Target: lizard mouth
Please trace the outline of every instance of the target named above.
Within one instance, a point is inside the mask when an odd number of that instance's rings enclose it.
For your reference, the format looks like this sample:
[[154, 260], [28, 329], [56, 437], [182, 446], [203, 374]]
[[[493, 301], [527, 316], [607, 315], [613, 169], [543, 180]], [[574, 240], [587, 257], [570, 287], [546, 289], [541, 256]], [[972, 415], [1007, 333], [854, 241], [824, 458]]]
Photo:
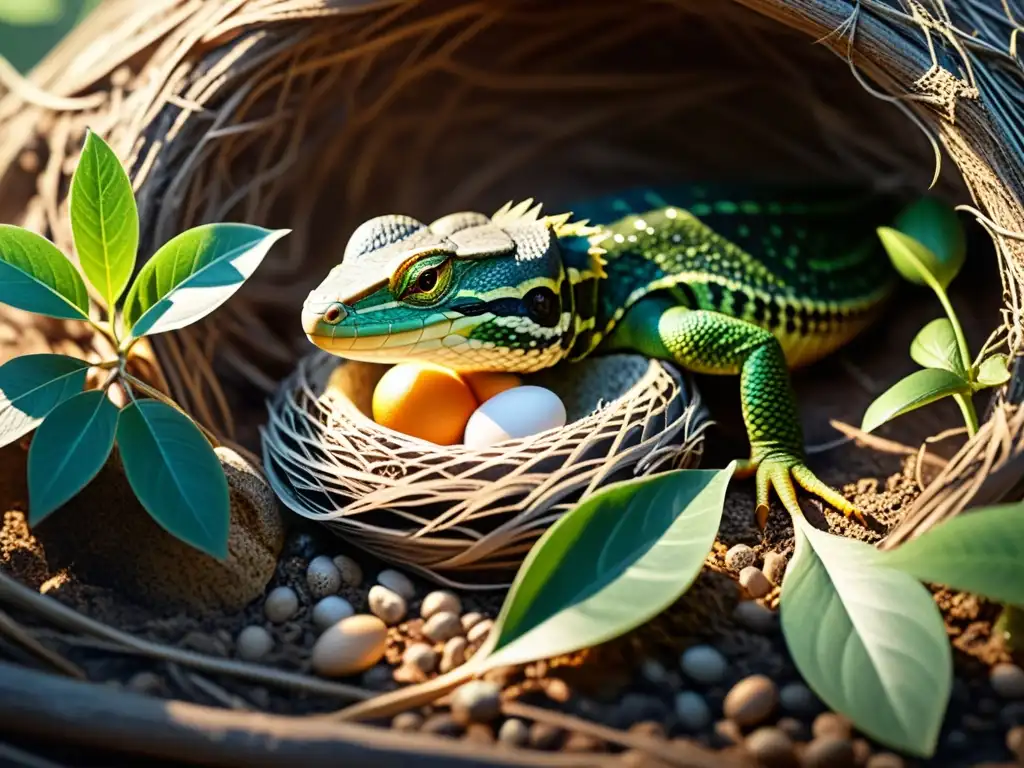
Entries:
[[356, 360], [376, 362], [392, 362], [413, 357], [428, 357], [433, 353], [441, 353], [445, 350], [467, 344], [468, 340], [460, 331], [468, 332], [471, 328], [459, 328], [459, 322], [439, 314], [432, 318], [389, 323], [342, 323], [332, 325], [321, 322], [304, 324], [304, 329], [309, 340], [319, 348], [339, 356]]

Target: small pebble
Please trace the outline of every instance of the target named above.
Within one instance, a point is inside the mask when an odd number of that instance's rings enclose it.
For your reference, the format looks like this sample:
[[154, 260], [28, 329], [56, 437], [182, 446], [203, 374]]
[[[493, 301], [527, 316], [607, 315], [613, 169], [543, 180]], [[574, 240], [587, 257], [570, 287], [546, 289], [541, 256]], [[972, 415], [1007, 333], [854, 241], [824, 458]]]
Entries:
[[630, 734], [641, 736], [646, 738], [661, 739], [665, 739], [667, 735], [665, 728], [661, 722], [650, 720], [646, 720], [637, 722], [630, 726], [628, 730]]
[[483, 680], [473, 680], [462, 685], [452, 693], [450, 707], [453, 718], [460, 724], [477, 723], [489, 723], [499, 715], [501, 710], [500, 689], [497, 684]]
[[852, 724], [847, 718], [839, 714], [832, 712], [824, 712], [817, 716], [812, 725], [812, 734], [816, 738], [830, 737], [836, 739], [842, 739], [849, 740], [852, 736]]
[[423, 716], [416, 712], [412, 711], [407, 711], [397, 715], [392, 719], [391, 728], [397, 731], [406, 732], [415, 732], [420, 729], [424, 721]]
[[470, 644], [483, 640], [487, 636], [494, 625], [493, 621], [488, 618], [474, 625], [468, 632], [467, 637]]
[[792, 682], [782, 686], [779, 692], [779, 702], [782, 709], [793, 714], [804, 715], [811, 715], [820, 707], [816, 695], [804, 684], [799, 682]]
[[490, 725], [479, 723], [473, 723], [466, 727], [465, 733], [463, 738], [467, 741], [479, 744], [493, 744], [495, 737], [494, 731]]
[[465, 653], [468, 643], [467, 639], [460, 636], [449, 639], [444, 645], [440, 665], [440, 673], [446, 673], [462, 665], [465, 661]]
[[758, 763], [766, 768], [783, 768], [795, 764], [796, 757], [792, 740], [786, 733], [775, 727], [760, 727], [746, 737], [745, 746]]
[[236, 643], [237, 650], [239, 658], [246, 661], [256, 661], [263, 658], [273, 647], [273, 639], [268, 631], [264, 627], [256, 625], [246, 626], [239, 634]]
[[312, 649], [311, 660], [313, 670], [319, 674], [329, 676], [344, 676], [363, 671], [376, 664], [384, 656], [387, 634], [387, 627], [378, 617], [363, 614], [359, 614], [343, 620], [325, 630], [317, 640]]
[[330, 595], [320, 600], [314, 607], [312, 613], [312, 620], [315, 626], [321, 630], [355, 614], [353, 606], [345, 599], [337, 595]]
[[474, 626], [483, 620], [484, 616], [476, 611], [464, 614], [461, 618], [462, 629], [467, 632]]
[[997, 695], [1005, 699], [1024, 699], [1024, 669], [1013, 663], [999, 663], [991, 668], [989, 678], [990, 684]]
[[782, 717], [776, 722], [775, 726], [787, 734], [792, 741], [809, 741], [811, 737], [811, 732], [809, 726], [794, 717]]
[[351, 587], [358, 587], [362, 584], [363, 576], [362, 567], [353, 559], [345, 555], [338, 555], [333, 558], [333, 562], [335, 566], [340, 572], [343, 583]]
[[606, 751], [606, 747], [604, 742], [590, 735], [579, 733], [570, 733], [562, 746], [562, 751], [575, 754], [601, 752]]
[[655, 659], [649, 658], [642, 661], [640, 671], [645, 680], [656, 686], [663, 686], [669, 683], [670, 679], [670, 674], [663, 664]]
[[905, 764], [904, 760], [899, 756], [893, 753], [884, 752], [871, 755], [865, 763], [865, 768], [904, 768]]
[[872, 753], [871, 745], [866, 739], [858, 738], [853, 741], [852, 744], [854, 755], [854, 760], [857, 765], [861, 765], [865, 764]]
[[772, 590], [772, 584], [761, 570], [754, 566], [750, 566], [743, 569], [739, 575], [739, 581], [741, 585], [752, 598], [756, 599], [766, 595]]
[[1005, 741], [1007, 749], [1019, 760], [1024, 760], [1024, 727], [1018, 726], [1011, 729], [1007, 732]]
[[710, 709], [703, 696], [693, 691], [683, 691], [675, 697], [675, 711], [680, 725], [689, 732], [696, 732], [703, 730], [709, 726], [712, 718]]
[[774, 612], [754, 600], [745, 600], [737, 603], [733, 615], [737, 622], [748, 629], [763, 634], [770, 632], [775, 626], [776, 617]]
[[566, 681], [557, 677], [546, 678], [544, 689], [545, 695], [550, 699], [559, 703], [564, 703], [568, 702], [572, 695], [572, 691]]
[[462, 633], [462, 628], [458, 614], [444, 611], [433, 614], [425, 623], [422, 628], [423, 635], [433, 642], [444, 642]]
[[386, 664], [378, 664], [365, 671], [361, 677], [361, 683], [364, 688], [375, 691], [390, 691], [396, 688], [392, 667]]
[[769, 552], [764, 555], [763, 562], [762, 571], [771, 583], [781, 587], [787, 564], [787, 559], [785, 555], [775, 552]]
[[462, 607], [460, 599], [453, 593], [445, 590], [440, 590], [429, 593], [422, 601], [420, 611], [422, 618], [429, 619], [436, 614], [443, 612], [451, 613], [459, 616], [462, 611]]
[[851, 740], [825, 736], [816, 738], [803, 751], [802, 764], [805, 768], [856, 768], [856, 757]]
[[743, 736], [739, 726], [734, 722], [730, 720], [720, 720], [714, 723], [712, 743], [721, 749], [741, 744], [743, 740]]
[[438, 653], [429, 645], [425, 643], [419, 642], [409, 645], [405, 650], [402, 657], [402, 663], [414, 667], [419, 670], [425, 675], [429, 675], [436, 669], [438, 662]]
[[421, 732], [441, 736], [456, 737], [462, 734], [464, 729], [451, 715], [444, 713], [440, 713], [429, 716], [423, 723], [421, 727]]
[[756, 553], [750, 546], [742, 543], [735, 545], [728, 550], [725, 556], [725, 566], [737, 574], [745, 568], [754, 565], [756, 561]]
[[659, 697], [648, 694], [631, 692], [625, 694], [619, 702], [614, 718], [620, 727], [628, 728], [638, 723], [646, 721], [660, 721], [665, 718], [668, 713], [668, 708]]
[[399, 594], [384, 586], [374, 585], [368, 592], [368, 605], [371, 612], [389, 625], [394, 625], [398, 623], [405, 617], [407, 610], [406, 600]]
[[156, 694], [162, 687], [162, 682], [160, 677], [155, 673], [148, 671], [142, 671], [134, 675], [128, 680], [126, 685], [127, 689], [133, 692], [141, 694]]
[[962, 751], [970, 746], [970, 737], [963, 731], [956, 729], [948, 732], [944, 741], [946, 749], [957, 751]]
[[727, 659], [716, 649], [707, 645], [695, 645], [683, 652], [680, 661], [681, 670], [689, 677], [698, 682], [710, 685], [721, 682], [725, 677], [728, 667]]
[[776, 707], [778, 693], [775, 683], [767, 676], [758, 674], [747, 677], [740, 681], [728, 692], [723, 703], [723, 712], [726, 718], [732, 720], [742, 727], [755, 726], [769, 716]]
[[520, 747], [527, 745], [530, 737], [530, 732], [529, 728], [524, 721], [517, 718], [509, 718], [503, 723], [498, 732], [498, 741], [506, 745]]
[[264, 613], [268, 620], [276, 624], [280, 624], [292, 618], [298, 610], [299, 606], [298, 597], [294, 590], [286, 586], [281, 586], [274, 589], [267, 595], [264, 605]]
[[316, 600], [337, 593], [341, 586], [342, 580], [340, 572], [330, 557], [324, 556], [318, 556], [311, 561], [307, 569], [307, 583], [311, 593]]
[[564, 731], [556, 726], [550, 725], [546, 723], [536, 722], [530, 728], [528, 742], [531, 747], [535, 749], [549, 751], [558, 749], [561, 745], [564, 737]]
[[382, 586], [401, 596], [406, 600], [412, 600], [415, 596], [415, 588], [410, 579], [399, 571], [391, 569], [386, 569], [379, 573], [377, 579], [377, 583]]

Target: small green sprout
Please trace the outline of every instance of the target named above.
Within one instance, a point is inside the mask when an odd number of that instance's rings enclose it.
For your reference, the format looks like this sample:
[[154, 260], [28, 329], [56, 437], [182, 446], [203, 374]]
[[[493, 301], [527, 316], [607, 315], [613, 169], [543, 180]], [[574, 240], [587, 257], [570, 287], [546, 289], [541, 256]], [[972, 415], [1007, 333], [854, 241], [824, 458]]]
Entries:
[[973, 361], [963, 331], [946, 291], [964, 264], [966, 252], [964, 232], [954, 210], [934, 198], [925, 197], [905, 209], [892, 227], [878, 228], [878, 234], [896, 270], [909, 282], [930, 287], [944, 308], [946, 316], [929, 322], [916, 336], [910, 347], [910, 357], [923, 368], [899, 381], [876, 399], [865, 412], [861, 429], [868, 432], [897, 417], [946, 397], [952, 397], [961, 409], [969, 435], [973, 436], [978, 430], [978, 421], [972, 399], [973, 393], [1004, 384], [1010, 377], [1007, 355], [982, 353]]
[[[96, 477], [117, 443], [127, 479], [143, 507], [162, 528], [191, 546], [219, 559], [227, 556], [230, 513], [229, 485], [213, 446], [217, 441], [166, 395], [134, 376], [127, 366], [132, 348], [141, 338], [185, 327], [203, 318], [229, 299], [262, 262], [272, 245], [289, 232], [231, 223], [202, 225], [184, 232], [157, 249], [133, 280], [140, 237], [138, 212], [130, 179], [112, 149], [90, 130], [71, 182], [69, 206], [72, 235], [82, 272], [51, 241], [25, 228], [0, 224], [0, 303], [41, 315], [86, 323], [111, 341], [117, 356], [94, 363], [62, 354], [34, 354], [17, 357], [0, 366], [0, 448], [36, 430], [28, 451], [29, 525], [35, 525], [65, 504]], [[107, 372], [98, 389], [85, 390], [89, 369]], [[110, 389], [116, 384], [126, 393], [127, 405], [118, 407]], [[104, 310], [104, 320], [94, 317], [93, 302]], [[120, 312], [116, 305], [128, 289]], [[95, 292], [92, 303], [86, 279]]]

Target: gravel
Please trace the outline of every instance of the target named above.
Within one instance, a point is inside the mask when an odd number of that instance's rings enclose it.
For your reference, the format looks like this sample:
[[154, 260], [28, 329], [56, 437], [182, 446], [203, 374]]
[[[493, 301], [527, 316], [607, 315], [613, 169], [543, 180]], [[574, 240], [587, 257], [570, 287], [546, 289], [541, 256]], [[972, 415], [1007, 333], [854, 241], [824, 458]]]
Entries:
[[739, 581], [741, 585], [752, 598], [757, 599], [767, 595], [772, 589], [772, 584], [761, 570], [754, 566], [748, 566], [741, 571], [739, 575]]
[[787, 564], [787, 559], [785, 555], [772, 551], [765, 554], [763, 561], [762, 571], [767, 578], [775, 585], [781, 585]]
[[755, 552], [750, 546], [741, 543], [735, 545], [728, 550], [725, 556], [725, 563], [727, 568], [736, 573], [740, 573], [744, 568], [755, 565], [757, 557]]
[[792, 714], [808, 716], [814, 714], [819, 707], [818, 699], [812, 691], [804, 684], [800, 682], [790, 682], [780, 688], [779, 695], [779, 704], [782, 709]]
[[371, 612], [382, 620], [385, 624], [394, 625], [398, 623], [406, 616], [407, 606], [405, 598], [398, 593], [384, 586], [378, 584], [373, 586], [368, 592], [368, 605]]
[[236, 644], [239, 658], [245, 661], [255, 662], [264, 658], [273, 649], [273, 638], [263, 626], [252, 625], [244, 628], [239, 634]]
[[762, 634], [766, 634], [772, 631], [776, 625], [776, 616], [773, 611], [754, 600], [745, 600], [737, 603], [733, 616], [738, 623], [750, 630]]
[[854, 768], [857, 764], [853, 744], [849, 739], [845, 739], [826, 736], [815, 738], [804, 750], [802, 763], [805, 768]]
[[412, 600], [415, 596], [415, 588], [410, 579], [399, 571], [391, 569], [386, 569], [379, 573], [377, 579], [377, 584], [386, 588], [402, 597], [406, 600]]
[[326, 556], [318, 556], [310, 562], [307, 571], [307, 582], [310, 592], [316, 600], [337, 593], [341, 587], [342, 581], [341, 573], [334, 563], [332, 559]]
[[706, 645], [697, 645], [688, 649], [681, 655], [680, 666], [683, 672], [694, 681], [708, 685], [719, 683], [723, 681], [728, 670], [728, 663], [724, 656], [714, 647]]
[[476, 723], [488, 723], [494, 720], [500, 714], [501, 704], [500, 696], [501, 688], [495, 683], [484, 680], [474, 680], [460, 686], [451, 696], [451, 712], [456, 722], [461, 724]]
[[349, 601], [337, 595], [330, 595], [320, 600], [314, 607], [312, 613], [312, 621], [318, 629], [323, 630], [336, 623], [355, 614], [355, 610]]
[[444, 642], [461, 634], [463, 632], [458, 613], [443, 611], [432, 615], [422, 627], [423, 634], [433, 642]]
[[996, 694], [1004, 699], [1024, 699], [1024, 669], [1013, 663], [998, 663], [990, 671], [989, 682]]
[[425, 643], [420, 642], [409, 645], [404, 652], [402, 658], [402, 663], [416, 668], [425, 675], [429, 675], [437, 668], [439, 656], [432, 646]]
[[454, 593], [444, 590], [430, 592], [423, 600], [420, 609], [420, 615], [425, 619], [429, 619], [436, 614], [443, 612], [453, 614], [457, 617], [462, 613], [462, 605], [461, 601]]
[[764, 768], [782, 768], [793, 765], [796, 759], [793, 741], [786, 733], [775, 727], [761, 727], [749, 734], [745, 741], [745, 747]]
[[778, 697], [777, 687], [771, 679], [764, 675], [752, 675], [738, 682], [726, 695], [723, 705], [723, 711], [726, 717], [742, 727], [754, 726], [766, 719], [775, 709]]
[[493, 621], [489, 619], [485, 619], [471, 626], [467, 633], [467, 638], [470, 643], [475, 643], [483, 639], [487, 636], [494, 625]]
[[353, 559], [345, 555], [338, 555], [332, 559], [332, 561], [341, 574], [342, 582], [349, 587], [356, 588], [360, 586], [363, 580], [363, 572], [361, 566]]
[[675, 697], [675, 710], [678, 721], [683, 728], [691, 732], [697, 732], [705, 729], [710, 725], [712, 718], [712, 713], [703, 696], [693, 691], [683, 691]]
[[272, 590], [267, 596], [264, 603], [264, 613], [267, 619], [273, 623], [278, 624], [286, 622], [297, 613], [299, 606], [299, 600], [297, 594], [291, 587], [281, 586]]
[[446, 673], [462, 665], [465, 661], [465, 652], [469, 642], [464, 637], [458, 636], [450, 639], [444, 644], [440, 665], [440, 673]]
[[530, 728], [523, 720], [516, 718], [508, 718], [501, 726], [498, 732], [498, 741], [507, 745], [519, 747], [526, 746], [530, 739]]

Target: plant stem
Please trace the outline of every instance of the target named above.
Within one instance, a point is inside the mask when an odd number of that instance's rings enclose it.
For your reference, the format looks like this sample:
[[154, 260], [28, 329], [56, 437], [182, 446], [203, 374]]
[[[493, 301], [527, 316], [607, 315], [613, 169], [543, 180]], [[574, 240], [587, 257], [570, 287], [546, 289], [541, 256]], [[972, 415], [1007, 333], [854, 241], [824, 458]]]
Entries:
[[220, 447], [221, 443], [213, 433], [191, 416], [180, 406], [175, 402], [164, 394], [128, 373], [124, 373], [124, 378], [130, 383], [136, 386], [143, 392], [149, 396], [176, 410], [185, 416], [197, 426], [211, 444], [215, 447]]
[[935, 291], [952, 325], [957, 342], [962, 364], [966, 371], [971, 372], [972, 362], [965, 336], [956, 314], [944, 290], [938, 289], [937, 286]]
[[973, 437], [977, 433], [979, 425], [977, 415], [970, 394], [956, 394], [954, 398], [961, 410], [967, 427], [969, 437]]

